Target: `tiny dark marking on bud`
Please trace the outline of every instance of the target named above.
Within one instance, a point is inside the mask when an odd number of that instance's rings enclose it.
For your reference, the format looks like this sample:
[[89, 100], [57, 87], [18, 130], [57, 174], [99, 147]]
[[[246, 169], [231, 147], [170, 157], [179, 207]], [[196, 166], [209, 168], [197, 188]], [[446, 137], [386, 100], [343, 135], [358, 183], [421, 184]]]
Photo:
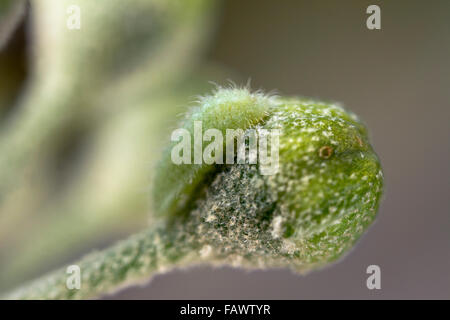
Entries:
[[356, 139], [358, 143], [360, 146], [361, 147], [363, 147], [363, 143], [362, 139], [358, 136], [356, 136]]
[[326, 159], [330, 158], [333, 152], [333, 149], [329, 146], [324, 146], [319, 149], [319, 157]]

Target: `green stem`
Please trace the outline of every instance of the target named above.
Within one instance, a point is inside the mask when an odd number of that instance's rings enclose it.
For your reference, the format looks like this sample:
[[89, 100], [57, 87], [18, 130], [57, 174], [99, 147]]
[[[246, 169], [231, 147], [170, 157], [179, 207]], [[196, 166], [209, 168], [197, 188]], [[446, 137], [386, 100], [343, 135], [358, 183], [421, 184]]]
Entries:
[[192, 255], [194, 244], [179, 236], [164, 225], [157, 225], [131, 237], [103, 251], [93, 253], [72, 264], [80, 267], [80, 289], [69, 289], [66, 282], [73, 275], [67, 272], [67, 267], [62, 268], [16, 290], [5, 297], [7, 299], [85, 299], [94, 297], [100, 294], [110, 293], [122, 287], [150, 279], [153, 275], [175, 267], [189, 260]]

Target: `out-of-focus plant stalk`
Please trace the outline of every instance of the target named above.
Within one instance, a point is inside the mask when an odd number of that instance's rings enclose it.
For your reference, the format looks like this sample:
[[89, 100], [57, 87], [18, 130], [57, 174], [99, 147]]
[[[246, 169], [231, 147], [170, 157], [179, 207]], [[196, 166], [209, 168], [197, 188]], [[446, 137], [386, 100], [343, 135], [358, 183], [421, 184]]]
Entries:
[[[199, 0], [131, 0], [126, 2], [118, 0], [31, 0], [31, 76], [27, 83], [26, 89], [9, 120], [0, 130], [0, 239], [18, 250], [9, 251], [8, 259], [2, 259], [2, 284], [19, 279], [29, 272], [32, 264], [34, 272], [49, 262], [62, 260], [68, 247], [75, 250], [82, 248], [80, 239], [86, 240], [86, 245], [116, 231], [127, 232], [121, 227], [128, 226], [134, 230], [148, 217], [148, 184], [154, 156], [165, 128], [159, 125], [176, 114], [189, 96], [203, 91], [196, 86], [182, 84], [200, 60], [212, 23], [215, 1]], [[52, 173], [48, 172], [49, 158], [58, 153], [69, 136], [79, 129], [88, 130], [85, 156], [68, 183], [55, 197], [51, 197]], [[69, 30], [66, 25], [69, 5], [78, 5], [81, 10], [81, 30]], [[16, 230], [19, 225], [23, 230], [13, 233], [1, 230]], [[33, 171], [33, 180], [24, 174]], [[17, 207], [16, 199], [21, 199], [22, 205]], [[39, 230], [34, 230], [33, 225], [40, 225]], [[36, 182], [38, 175], [43, 181]], [[203, 86], [207, 81], [202, 77]]]
[[[212, 6], [209, 1], [199, 0], [180, 1], [134, 0], [129, 1], [107, 0], [94, 1], [84, 0], [41, 0], [32, 2], [33, 37], [32, 52], [33, 70], [27, 89], [13, 117], [0, 131], [0, 200], [11, 187], [27, 161], [52, 147], [64, 132], [69, 123], [82, 117], [87, 118], [97, 110], [107, 110], [109, 106], [101, 104], [102, 92], [113, 84], [126, 89], [126, 85], [120, 85], [128, 76], [131, 83], [143, 85], [149, 90], [154, 86], [165, 83], [185, 72], [198, 54], [205, 32], [209, 13]], [[66, 27], [67, 18], [66, 9], [73, 4], [80, 6], [82, 23], [80, 30], [72, 30]]]

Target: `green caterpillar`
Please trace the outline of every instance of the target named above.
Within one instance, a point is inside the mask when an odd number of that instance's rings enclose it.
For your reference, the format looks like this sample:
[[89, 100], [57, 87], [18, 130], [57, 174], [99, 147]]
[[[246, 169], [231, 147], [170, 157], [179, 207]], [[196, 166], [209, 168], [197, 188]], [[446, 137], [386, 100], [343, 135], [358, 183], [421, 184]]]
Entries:
[[64, 268], [10, 294], [9, 298], [85, 298], [113, 291], [122, 286], [147, 280], [151, 275], [176, 267], [202, 263], [217, 265], [228, 264], [239, 267], [254, 268], [287, 267], [302, 273], [324, 266], [336, 260], [351, 248], [375, 218], [383, 188], [383, 176], [379, 161], [369, 143], [365, 127], [355, 116], [336, 105], [306, 99], [273, 97], [251, 92], [245, 88], [218, 89], [213, 95], [199, 99], [199, 107], [189, 114], [183, 125], [188, 132], [194, 132], [194, 121], [202, 121], [203, 130], [215, 128], [222, 132], [231, 129], [280, 130], [278, 168], [275, 174], [261, 174], [260, 164], [215, 164], [177, 165], [172, 162], [171, 153], [172, 144], [164, 154], [154, 180], [154, 200], [157, 219], [149, 229], [131, 237], [102, 252], [94, 253], [78, 262], [82, 274], [80, 290], [68, 290], [66, 286], [67, 275]]

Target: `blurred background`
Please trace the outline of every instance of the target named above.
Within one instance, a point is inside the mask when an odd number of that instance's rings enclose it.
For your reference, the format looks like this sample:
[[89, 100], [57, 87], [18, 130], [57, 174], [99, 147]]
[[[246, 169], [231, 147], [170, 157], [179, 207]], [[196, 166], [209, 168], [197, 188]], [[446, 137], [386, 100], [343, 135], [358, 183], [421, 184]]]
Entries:
[[[0, 293], [82, 256], [94, 249], [100, 249], [148, 225], [152, 221], [150, 196], [152, 169], [171, 131], [197, 95], [207, 93], [215, 87], [209, 82], [245, 84], [250, 78], [252, 88], [276, 92], [283, 95], [299, 95], [340, 102], [360, 116], [369, 128], [374, 148], [381, 159], [386, 181], [385, 195], [376, 222], [344, 259], [324, 269], [301, 277], [287, 270], [245, 271], [229, 268], [198, 267], [173, 271], [156, 277], [148, 284], [123, 290], [105, 299], [450, 299], [450, 58], [450, 1], [435, 0], [432, 5], [420, 0], [374, 1], [357, 0], [335, 1], [298, 1], [226, 0], [218, 3], [205, 0], [167, 1], [145, 0], [71, 0], [7, 0], [0, 5]], [[381, 30], [368, 30], [366, 8], [373, 3], [381, 7]], [[381, 290], [368, 290], [366, 268], [374, 264], [381, 267]], [[80, 6], [81, 29], [70, 29], [65, 25], [70, 14], [65, 10], [72, 4]]]

